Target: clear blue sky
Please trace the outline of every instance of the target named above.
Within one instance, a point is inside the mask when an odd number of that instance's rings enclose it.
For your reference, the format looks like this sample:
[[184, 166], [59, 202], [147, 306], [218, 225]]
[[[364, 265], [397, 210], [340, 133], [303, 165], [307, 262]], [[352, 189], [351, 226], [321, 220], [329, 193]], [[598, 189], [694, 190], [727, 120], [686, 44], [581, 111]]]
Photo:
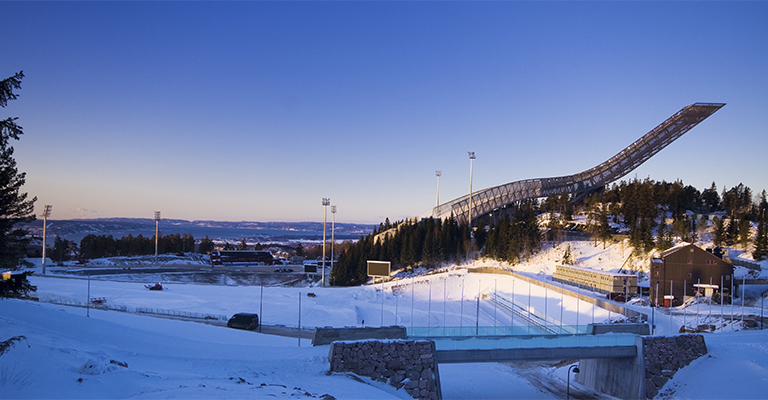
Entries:
[[272, 221], [322, 221], [322, 197], [329, 197], [338, 207], [337, 221], [375, 223], [418, 215], [436, 205], [436, 170], [441, 170], [440, 202], [469, 193], [469, 151], [476, 151], [473, 188], [480, 189], [523, 179], [568, 175], [585, 170], [606, 160], [683, 107], [696, 102], [723, 102], [727, 105], [625, 178], [679, 179], [702, 190], [716, 182], [719, 190], [743, 182], [757, 193], [768, 188], [768, 2], [685, 2], [0, 2], [2, 52], [0, 74], [3, 79], [22, 69], [26, 75], [18, 100], [10, 102], [0, 117], [17, 116], [26, 133], [15, 145], [18, 167], [27, 173], [26, 192], [38, 197], [37, 212], [46, 204], [53, 204], [53, 219], [112, 217], [152, 217], [158, 209], [164, 218]]

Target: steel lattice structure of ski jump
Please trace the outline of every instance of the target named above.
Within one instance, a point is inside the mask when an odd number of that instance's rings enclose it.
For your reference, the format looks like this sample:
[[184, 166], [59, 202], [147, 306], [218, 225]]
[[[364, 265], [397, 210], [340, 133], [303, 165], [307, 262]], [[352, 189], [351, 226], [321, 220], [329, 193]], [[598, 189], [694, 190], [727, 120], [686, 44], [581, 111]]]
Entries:
[[[573, 194], [586, 195], [626, 175], [702, 121], [724, 106], [724, 103], [696, 103], [685, 107], [660, 124], [652, 130], [611, 158], [597, 166], [577, 174], [551, 178], [532, 179], [513, 182], [472, 193], [472, 220], [478, 217], [522, 200], [545, 197], [555, 194]], [[469, 216], [469, 194], [440, 205], [433, 209], [432, 216], [436, 218], [447, 218], [454, 215], [460, 223], [466, 223]]]

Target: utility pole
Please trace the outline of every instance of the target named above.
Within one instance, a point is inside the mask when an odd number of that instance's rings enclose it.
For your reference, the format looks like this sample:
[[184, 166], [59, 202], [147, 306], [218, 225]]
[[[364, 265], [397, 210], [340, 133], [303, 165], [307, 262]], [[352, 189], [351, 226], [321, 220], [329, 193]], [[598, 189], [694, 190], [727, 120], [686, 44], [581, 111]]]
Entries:
[[441, 171], [437, 171], [435, 172], [437, 179], [437, 188], [436, 203], [436, 207], [439, 207], [440, 203], [439, 202], [439, 180], [441, 176]]

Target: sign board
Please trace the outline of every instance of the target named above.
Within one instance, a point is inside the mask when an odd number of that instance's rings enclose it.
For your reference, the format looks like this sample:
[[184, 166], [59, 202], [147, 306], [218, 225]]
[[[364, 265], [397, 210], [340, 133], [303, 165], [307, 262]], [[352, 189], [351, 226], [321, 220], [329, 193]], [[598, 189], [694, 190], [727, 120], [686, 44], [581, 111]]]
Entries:
[[367, 268], [368, 276], [390, 276], [390, 261], [377, 261], [367, 260]]

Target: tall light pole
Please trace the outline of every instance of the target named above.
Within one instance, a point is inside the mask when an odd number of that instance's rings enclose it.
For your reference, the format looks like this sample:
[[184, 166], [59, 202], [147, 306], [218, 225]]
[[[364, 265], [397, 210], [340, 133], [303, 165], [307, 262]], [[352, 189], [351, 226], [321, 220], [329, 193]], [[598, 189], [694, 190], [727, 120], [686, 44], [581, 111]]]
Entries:
[[476, 159], [475, 152], [468, 152], [468, 156], [470, 160], [470, 182], [469, 205], [469, 213], [468, 222], [470, 233], [470, 237], [473, 238], [472, 225], [472, 191], [473, 169], [473, 160]]
[[335, 240], [335, 215], [337, 211], [337, 206], [332, 204], [331, 208], [332, 214], [332, 224], [331, 257], [331, 271], [333, 271], [334, 256]]
[[437, 178], [437, 195], [436, 206], [438, 206], [440, 205], [439, 200], [439, 180], [441, 176], [441, 171], [436, 171], [435, 174]]
[[155, 211], [154, 216], [155, 222], [156, 222], [155, 243], [155, 264], [157, 264], [158, 250], [158, 245], [159, 227], [159, 223], [161, 216], [161, 212], [159, 211]]
[[45, 275], [46, 271], [46, 247], [47, 225], [47, 219], [50, 215], [52, 207], [51, 205], [45, 205], [44, 210], [41, 216], [43, 217], [43, 224], [42, 247], [42, 274]]
[[323, 241], [322, 250], [323, 252], [322, 267], [321, 286], [325, 287], [325, 259], [326, 249], [325, 251], [326, 245], [326, 234], [327, 212], [327, 206], [330, 205], [330, 198], [322, 198], [322, 204], [324, 208], [324, 212], [323, 235]]

